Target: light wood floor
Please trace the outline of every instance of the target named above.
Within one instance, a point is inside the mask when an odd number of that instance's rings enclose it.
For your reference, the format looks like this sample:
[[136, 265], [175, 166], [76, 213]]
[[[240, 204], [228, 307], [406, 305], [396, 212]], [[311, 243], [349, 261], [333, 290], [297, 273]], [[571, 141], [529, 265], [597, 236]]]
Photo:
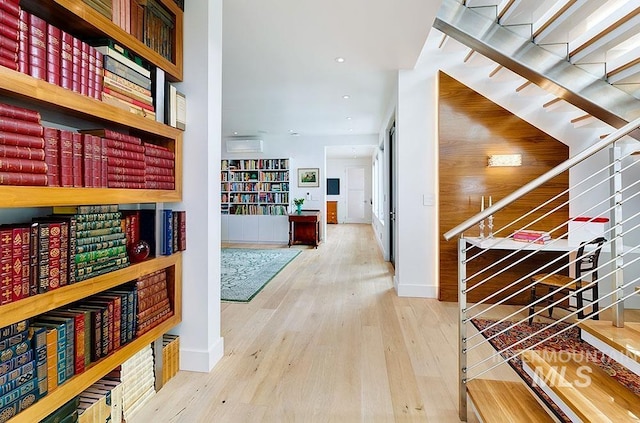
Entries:
[[222, 305], [221, 326], [225, 344], [225, 355], [209, 374], [179, 372], [135, 418], [133, 422], [221, 422], [228, 423], [263, 422], [457, 422], [457, 305], [433, 300], [397, 297], [392, 284], [392, 269], [383, 260], [370, 226], [341, 224], [328, 226], [328, 241], [315, 250], [301, 246], [302, 253], [278, 275], [248, 304], [226, 303]]

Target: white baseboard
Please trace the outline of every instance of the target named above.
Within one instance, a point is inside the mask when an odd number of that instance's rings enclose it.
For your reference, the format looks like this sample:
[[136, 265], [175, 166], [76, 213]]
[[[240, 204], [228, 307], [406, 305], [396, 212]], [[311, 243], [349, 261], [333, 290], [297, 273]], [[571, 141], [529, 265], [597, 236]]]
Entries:
[[224, 340], [221, 336], [211, 346], [208, 351], [202, 350], [192, 350], [184, 348], [180, 348], [180, 370], [209, 373], [217, 363], [223, 356], [224, 352]]
[[436, 286], [416, 285], [402, 284], [398, 284], [394, 276], [394, 284], [398, 296], [401, 297], [433, 298], [434, 299], [438, 298], [438, 290]]

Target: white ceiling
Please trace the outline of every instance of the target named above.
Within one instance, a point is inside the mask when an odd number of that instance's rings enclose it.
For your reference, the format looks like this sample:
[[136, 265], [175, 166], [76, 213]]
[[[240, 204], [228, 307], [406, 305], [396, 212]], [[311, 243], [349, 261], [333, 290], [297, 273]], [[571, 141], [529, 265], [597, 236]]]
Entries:
[[[397, 70], [413, 68], [431, 27], [441, 0], [277, 0], [225, 0], [223, 7], [223, 85], [222, 136], [258, 136], [266, 138], [297, 133], [302, 137], [308, 136], [377, 134], [383, 124], [382, 120], [393, 94]], [[334, 60], [342, 56], [346, 61], [340, 64]]]

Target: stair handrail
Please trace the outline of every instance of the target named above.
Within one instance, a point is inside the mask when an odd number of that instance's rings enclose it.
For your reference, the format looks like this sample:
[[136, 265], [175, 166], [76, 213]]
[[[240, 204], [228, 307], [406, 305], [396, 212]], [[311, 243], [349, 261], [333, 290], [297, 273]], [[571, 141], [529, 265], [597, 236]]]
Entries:
[[583, 161], [617, 141], [640, 127], [640, 117], [616, 130], [598, 142], [587, 148], [528, 183], [494, 203], [494, 204], [466, 220], [448, 231], [443, 235], [446, 240], [449, 240], [494, 214], [535, 189], [579, 163]]

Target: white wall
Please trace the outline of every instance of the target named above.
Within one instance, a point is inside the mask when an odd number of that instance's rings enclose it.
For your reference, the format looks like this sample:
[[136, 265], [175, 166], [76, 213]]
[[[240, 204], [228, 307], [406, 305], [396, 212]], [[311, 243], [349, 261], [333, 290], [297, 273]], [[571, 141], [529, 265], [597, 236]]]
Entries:
[[363, 167], [365, 174], [365, 199], [370, 202], [365, 207], [365, 223], [371, 223], [372, 219], [372, 211], [370, 201], [372, 197], [372, 167], [370, 158], [365, 158], [355, 159], [327, 159], [326, 178], [340, 178], [340, 195], [326, 195], [326, 201], [338, 201], [338, 223], [345, 223], [347, 216], [348, 186], [348, 181], [347, 174], [348, 168], [355, 167]]
[[[267, 136], [263, 137], [263, 152], [250, 154], [234, 154], [226, 153], [226, 148], [223, 141], [222, 150], [222, 158], [227, 159], [244, 158], [248, 159], [269, 158], [289, 158], [291, 171], [290, 180], [290, 201], [294, 198], [307, 198], [303, 205], [303, 209], [316, 209], [322, 211], [321, 240], [326, 232], [326, 178], [325, 147], [330, 146], [355, 145], [377, 145], [377, 135], [318, 136], [312, 137], [299, 136], [271, 137]], [[320, 187], [314, 188], [297, 186], [297, 168], [320, 168]], [[219, 200], [219, 184], [212, 191]]]
[[180, 370], [208, 372], [223, 355], [223, 340], [220, 333], [220, 196], [209, 193], [219, 191], [220, 183], [221, 86], [222, 0], [191, 0], [186, 2], [184, 20], [190, 24], [184, 26], [184, 82], [178, 85], [187, 98], [187, 120], [183, 148], [183, 202], [176, 207], [186, 209], [188, 222], [187, 229], [188, 249], [183, 254], [183, 320], [176, 330], [180, 335]]

